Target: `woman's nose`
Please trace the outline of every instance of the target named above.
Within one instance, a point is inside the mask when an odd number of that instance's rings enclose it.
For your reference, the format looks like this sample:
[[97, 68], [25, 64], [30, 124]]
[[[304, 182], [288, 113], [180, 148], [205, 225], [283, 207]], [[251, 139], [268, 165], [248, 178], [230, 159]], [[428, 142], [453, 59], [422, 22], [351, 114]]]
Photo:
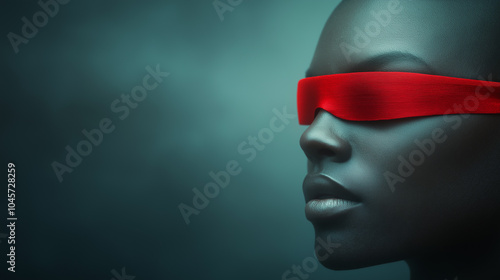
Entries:
[[341, 136], [341, 129], [345, 129], [345, 125], [342, 124], [342, 121], [324, 110], [320, 110], [312, 124], [305, 130], [300, 139], [300, 146], [312, 164], [318, 163], [324, 160], [327, 160], [337, 162], [345, 162], [351, 157], [351, 146], [349, 142]]

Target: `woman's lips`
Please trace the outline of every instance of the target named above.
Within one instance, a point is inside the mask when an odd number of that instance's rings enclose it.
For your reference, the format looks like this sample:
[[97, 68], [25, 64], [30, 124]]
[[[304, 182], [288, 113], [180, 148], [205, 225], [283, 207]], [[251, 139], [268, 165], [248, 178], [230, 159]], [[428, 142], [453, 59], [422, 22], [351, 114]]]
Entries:
[[304, 180], [303, 187], [304, 194], [306, 201], [305, 214], [306, 212], [306, 218], [311, 221], [320, 220], [328, 218], [331, 218], [357, 206], [361, 205], [361, 200], [351, 192], [331, 178], [323, 174], [315, 174], [313, 175], [307, 175]]
[[331, 218], [331, 217], [361, 204], [362, 203], [351, 201], [335, 198], [324, 198], [322, 199], [313, 199], [307, 202], [305, 209], [306, 218], [311, 221], [327, 218]]

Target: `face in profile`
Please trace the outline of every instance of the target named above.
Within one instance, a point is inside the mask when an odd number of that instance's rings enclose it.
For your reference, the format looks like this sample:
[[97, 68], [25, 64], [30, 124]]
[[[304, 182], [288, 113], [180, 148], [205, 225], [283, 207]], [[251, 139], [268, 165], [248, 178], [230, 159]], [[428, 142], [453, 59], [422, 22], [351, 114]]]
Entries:
[[[468, 114], [467, 102], [450, 108], [455, 114], [374, 121], [348, 121], [321, 109], [317, 111], [314, 120], [301, 136], [300, 144], [308, 159], [308, 173], [304, 182], [304, 193], [306, 200], [306, 216], [315, 228], [316, 242], [341, 244], [331, 251], [317, 251], [318, 258], [324, 266], [333, 269], [353, 269], [401, 260], [407, 261], [414, 275], [428, 271], [438, 271], [447, 277], [468, 273], [475, 267], [498, 262], [498, 242], [500, 235], [497, 221], [500, 214], [500, 114]], [[497, 1], [407, 1], [403, 0], [357, 1], [342, 1], [329, 19], [322, 33], [312, 62], [307, 72], [308, 77], [357, 72], [408, 72], [478, 80], [482, 79], [500, 82], [500, 6]]]

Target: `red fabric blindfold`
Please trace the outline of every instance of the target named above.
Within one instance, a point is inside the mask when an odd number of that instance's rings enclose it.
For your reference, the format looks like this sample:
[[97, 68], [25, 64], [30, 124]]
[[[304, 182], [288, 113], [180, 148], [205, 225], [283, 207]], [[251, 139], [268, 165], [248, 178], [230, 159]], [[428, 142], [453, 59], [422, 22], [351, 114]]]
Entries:
[[342, 119], [356, 121], [367, 121], [397, 119], [401, 118], [464, 113], [483, 114], [500, 114], [500, 82], [496, 82], [403, 72], [356, 72], [354, 73], [336, 74], [306, 78], [299, 81], [297, 95], [299, 124], [306, 125], [312, 123], [317, 109], [321, 108]]

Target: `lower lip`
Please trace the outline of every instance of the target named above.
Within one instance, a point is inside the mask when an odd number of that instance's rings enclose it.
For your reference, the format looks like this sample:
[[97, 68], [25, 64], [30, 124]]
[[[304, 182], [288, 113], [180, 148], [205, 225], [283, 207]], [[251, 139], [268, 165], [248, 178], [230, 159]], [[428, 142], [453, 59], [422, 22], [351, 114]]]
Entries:
[[326, 198], [324, 199], [313, 199], [306, 203], [305, 211], [307, 219], [311, 221], [314, 220], [329, 218], [344, 213], [348, 210], [360, 205], [360, 203], [356, 202], [339, 199], [333, 198]]

